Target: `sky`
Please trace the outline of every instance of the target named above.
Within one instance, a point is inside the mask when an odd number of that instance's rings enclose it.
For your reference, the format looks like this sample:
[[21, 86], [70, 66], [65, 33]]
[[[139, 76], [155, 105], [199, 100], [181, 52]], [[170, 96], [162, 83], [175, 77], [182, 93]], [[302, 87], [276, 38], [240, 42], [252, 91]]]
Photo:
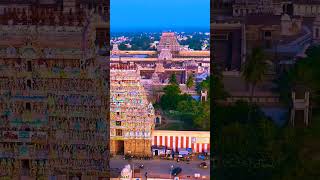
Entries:
[[210, 0], [111, 0], [110, 11], [111, 24], [110, 24], [112, 32], [121, 32], [145, 30], [151, 29], [160, 30], [178, 30], [199, 29], [205, 29], [209, 31], [210, 25]]

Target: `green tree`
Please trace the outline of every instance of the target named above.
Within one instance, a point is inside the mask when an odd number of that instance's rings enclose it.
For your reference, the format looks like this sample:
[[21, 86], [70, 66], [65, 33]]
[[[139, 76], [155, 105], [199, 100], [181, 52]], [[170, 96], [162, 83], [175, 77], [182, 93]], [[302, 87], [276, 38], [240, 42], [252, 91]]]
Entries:
[[320, 57], [320, 46], [313, 46], [308, 48], [306, 52], [307, 57], [299, 59], [294, 66], [294, 67], [286, 71], [282, 72], [280, 76], [275, 80], [277, 87], [275, 91], [280, 93], [280, 97], [282, 101], [285, 105], [291, 105], [291, 93], [294, 87], [298, 85], [303, 87], [310, 91], [311, 95], [311, 103], [316, 104], [320, 103], [320, 79], [315, 77], [320, 77], [320, 69], [318, 68], [320, 65], [319, 59]]
[[267, 62], [267, 58], [264, 52], [261, 48], [254, 48], [244, 64], [242, 71], [242, 76], [245, 80], [245, 81], [251, 85], [250, 92], [250, 102], [252, 102], [252, 99], [256, 85], [264, 80], [264, 78], [268, 68]]
[[194, 123], [199, 129], [204, 130], [210, 130], [210, 103], [209, 101], [202, 103], [201, 104], [200, 109], [198, 106], [198, 109], [194, 110], [195, 114]]
[[126, 43], [120, 43], [118, 47], [120, 51], [121, 50], [129, 50], [129, 48], [124, 44]]
[[[242, 71], [242, 76], [245, 80], [246, 82], [250, 84], [250, 103], [252, 103], [252, 100], [254, 93], [256, 85], [264, 80], [265, 75], [268, 69], [267, 60], [267, 58], [264, 52], [261, 48], [254, 48], [244, 64]], [[249, 117], [248, 117], [250, 120], [251, 116], [251, 107], [249, 112], [248, 110]]]
[[174, 85], [179, 85], [175, 74], [171, 74], [169, 81], [169, 84]]
[[192, 74], [191, 73], [188, 77], [186, 84], [187, 88], [190, 89], [193, 85], [194, 87], [194, 79]]
[[163, 89], [164, 91], [164, 95], [161, 96], [160, 103], [161, 108], [165, 110], [176, 110], [178, 103], [180, 100], [180, 96], [181, 90], [180, 90], [178, 85], [168, 85]]
[[201, 112], [201, 107], [198, 102], [192, 99], [193, 100], [183, 100], [179, 102], [177, 107], [177, 111], [184, 113], [194, 114], [195, 115], [199, 114], [200, 110]]

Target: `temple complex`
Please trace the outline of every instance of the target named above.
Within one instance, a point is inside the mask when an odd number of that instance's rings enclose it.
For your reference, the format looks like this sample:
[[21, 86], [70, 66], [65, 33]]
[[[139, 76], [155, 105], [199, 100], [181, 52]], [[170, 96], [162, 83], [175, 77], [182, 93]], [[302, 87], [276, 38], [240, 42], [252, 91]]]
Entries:
[[110, 128], [110, 138], [111, 142], [110, 149], [112, 154], [129, 154], [139, 156], [151, 156], [151, 152], [152, 132], [154, 128], [154, 120], [155, 116], [152, 104], [148, 102], [146, 93], [140, 81], [141, 77], [140, 76], [139, 70], [136, 65], [127, 65], [115, 64], [110, 67], [110, 76], [111, 80], [110, 89], [110, 113], [111, 117]]
[[182, 90], [186, 89], [185, 85], [187, 80], [187, 77], [192, 74], [195, 80], [199, 76], [206, 74], [206, 76], [210, 74], [210, 51], [193, 51], [183, 50], [180, 46], [176, 38], [175, 33], [169, 32], [164, 32], [161, 37], [159, 45], [157, 47], [157, 51], [125, 51], [119, 50], [117, 45], [114, 44], [111, 53], [111, 64], [134, 64], [138, 67], [141, 77], [141, 82], [150, 96], [152, 89], [160, 89], [168, 84], [170, 76], [173, 74], [175, 74]]
[[105, 23], [104, 16], [105, 4], [94, 1], [82, 1], [72, 0], [60, 1], [50, 0], [24, 1], [0, 1], [0, 122], [0, 178], [15, 179], [47, 179], [51, 178], [68, 179], [72, 177], [87, 178], [108, 178], [109, 158], [109, 116], [106, 116], [109, 103], [109, 92], [107, 80], [107, 71], [105, 64], [106, 58], [97, 54], [95, 42], [100, 39], [96, 36], [97, 27]]

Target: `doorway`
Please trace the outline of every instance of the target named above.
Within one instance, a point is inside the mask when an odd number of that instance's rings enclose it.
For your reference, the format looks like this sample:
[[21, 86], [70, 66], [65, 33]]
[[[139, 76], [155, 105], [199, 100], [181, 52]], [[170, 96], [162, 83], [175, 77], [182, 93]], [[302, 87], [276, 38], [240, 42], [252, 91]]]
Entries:
[[116, 155], [124, 155], [124, 141], [122, 140], [116, 140], [115, 143], [115, 151]]
[[21, 160], [21, 167], [22, 165], [21, 171], [22, 175], [27, 176], [29, 176], [30, 168], [30, 161], [28, 160]]

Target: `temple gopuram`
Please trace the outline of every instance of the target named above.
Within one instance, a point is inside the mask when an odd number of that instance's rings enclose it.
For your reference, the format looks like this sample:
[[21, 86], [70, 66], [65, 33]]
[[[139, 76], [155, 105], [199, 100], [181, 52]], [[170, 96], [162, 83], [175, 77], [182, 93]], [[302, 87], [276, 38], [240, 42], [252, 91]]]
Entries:
[[152, 132], [154, 128], [154, 120], [155, 116], [154, 109], [151, 103], [148, 102], [145, 90], [140, 81], [141, 77], [137, 66], [133, 64], [129, 65], [117, 64], [113, 64], [110, 68], [110, 77], [111, 81], [110, 88], [110, 130], [110, 139], [111, 143], [110, 148], [111, 154], [128, 154], [142, 157], [151, 156]]
[[[0, 130], [0, 179], [66, 179], [77, 177], [82, 179], [95, 178], [107, 179], [109, 175], [109, 117], [106, 110], [109, 106], [109, 90], [106, 82], [108, 73], [103, 61], [97, 59], [104, 59], [96, 53], [96, 44], [97, 40], [96, 33], [97, 26], [109, 22], [104, 21], [105, 5], [96, 1], [87, 1], [67, 0], [63, 1], [49, 0], [22, 0], [10, 1], [0, 1]], [[100, 41], [100, 46], [104, 43]]]

